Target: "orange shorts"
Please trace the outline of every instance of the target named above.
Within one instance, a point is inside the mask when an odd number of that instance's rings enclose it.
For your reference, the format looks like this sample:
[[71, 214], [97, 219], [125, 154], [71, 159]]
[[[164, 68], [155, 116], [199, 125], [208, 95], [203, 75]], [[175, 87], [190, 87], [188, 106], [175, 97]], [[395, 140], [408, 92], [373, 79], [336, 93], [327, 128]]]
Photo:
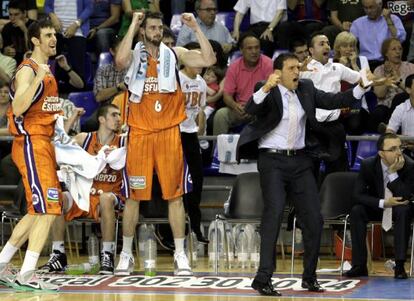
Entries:
[[181, 138], [178, 125], [158, 132], [142, 134], [131, 128], [130, 129], [127, 147], [127, 161], [126, 165], [130, 194], [129, 198], [135, 200], [151, 200], [152, 181], [154, 168], [156, 171], [162, 192], [162, 196], [164, 200], [171, 200], [183, 195], [183, 181], [184, 165]]
[[49, 137], [36, 135], [37, 136], [25, 136], [15, 137], [12, 148], [12, 158], [22, 176], [22, 178], [26, 194], [27, 208], [29, 214], [47, 214], [60, 215], [62, 212], [62, 197], [60, 184], [57, 175], [55, 153], [54, 148]]
[[[74, 201], [71, 207], [65, 215], [65, 219], [66, 221], [70, 221], [76, 218], [90, 218], [99, 221], [100, 213], [99, 206], [100, 202], [100, 198], [99, 195], [90, 195], [90, 201], [89, 212], [84, 211], [79, 208], [75, 202]], [[113, 193], [116, 199], [115, 202], [117, 205], [120, 204], [121, 198]]]

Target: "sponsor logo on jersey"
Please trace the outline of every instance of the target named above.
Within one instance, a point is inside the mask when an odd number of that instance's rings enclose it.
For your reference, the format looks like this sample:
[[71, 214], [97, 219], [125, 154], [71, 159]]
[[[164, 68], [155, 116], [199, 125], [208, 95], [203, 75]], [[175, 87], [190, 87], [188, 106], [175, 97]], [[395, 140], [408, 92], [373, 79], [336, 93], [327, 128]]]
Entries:
[[59, 200], [59, 193], [57, 188], [49, 188], [47, 191], [47, 200], [50, 202], [58, 202]]
[[144, 93], [147, 94], [154, 93], [158, 93], [158, 78], [156, 77], [149, 77], [145, 79], [144, 89]]
[[133, 189], [145, 189], [146, 187], [146, 177], [144, 176], [130, 176], [129, 179], [130, 188]]
[[53, 96], [49, 96], [45, 98], [43, 103], [42, 106], [42, 111], [51, 112], [53, 112], [60, 111], [62, 107], [62, 103], [60, 101], [58, 97]]

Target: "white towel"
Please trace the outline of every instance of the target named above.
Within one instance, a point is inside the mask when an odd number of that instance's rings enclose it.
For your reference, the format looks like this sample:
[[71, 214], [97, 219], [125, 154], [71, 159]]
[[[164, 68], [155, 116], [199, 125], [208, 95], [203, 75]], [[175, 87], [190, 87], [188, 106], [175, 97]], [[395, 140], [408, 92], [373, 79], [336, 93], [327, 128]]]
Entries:
[[89, 197], [93, 182], [95, 176], [99, 174], [108, 163], [114, 169], [118, 170], [123, 168], [125, 165], [126, 151], [124, 146], [114, 150], [106, 156], [104, 151], [110, 146], [104, 145], [96, 156], [91, 155], [80, 146], [75, 143], [74, 140], [65, 133], [63, 125], [63, 117], [59, 117], [56, 122], [54, 140], [56, 160], [60, 168], [58, 175], [60, 181], [64, 182], [74, 200], [79, 208], [84, 211], [88, 212], [90, 201]]
[[218, 156], [219, 161], [222, 163], [237, 163], [236, 156], [237, 143], [240, 136], [239, 134], [222, 134], [217, 136]]
[[[136, 103], [140, 103], [143, 92], [145, 82], [147, 67], [147, 52], [143, 43], [138, 41], [133, 51], [133, 59], [125, 77], [125, 82], [128, 86], [129, 91], [131, 92], [130, 101]], [[175, 70], [177, 62], [176, 57], [172, 50], [162, 43], [161, 42], [159, 52], [159, 62], [157, 66], [158, 74], [158, 88], [160, 93], [169, 93], [174, 92], [177, 88], [177, 83]]]

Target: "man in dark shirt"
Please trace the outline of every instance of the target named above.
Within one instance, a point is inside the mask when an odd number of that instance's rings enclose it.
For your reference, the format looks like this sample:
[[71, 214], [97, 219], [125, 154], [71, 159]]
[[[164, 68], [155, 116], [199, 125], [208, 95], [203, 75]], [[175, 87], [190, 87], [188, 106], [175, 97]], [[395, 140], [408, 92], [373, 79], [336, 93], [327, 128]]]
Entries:
[[4, 54], [14, 58], [19, 65], [23, 59], [24, 54], [28, 49], [28, 42], [27, 38], [28, 34], [28, 27], [33, 21], [27, 18], [25, 4], [22, 2], [14, 0], [9, 3], [9, 7], [8, 9], [10, 22], [5, 25], [2, 32], [3, 42], [4, 47], [3, 52]]

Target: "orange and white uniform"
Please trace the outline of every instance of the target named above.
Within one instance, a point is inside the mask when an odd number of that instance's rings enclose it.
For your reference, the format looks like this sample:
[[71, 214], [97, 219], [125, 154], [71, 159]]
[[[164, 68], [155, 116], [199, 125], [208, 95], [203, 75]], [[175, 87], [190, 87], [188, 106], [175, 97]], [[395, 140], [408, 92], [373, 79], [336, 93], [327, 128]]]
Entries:
[[[22, 176], [23, 183], [25, 188], [28, 214], [51, 214], [60, 215], [62, 211], [62, 205], [61, 190], [56, 171], [56, 165], [55, 152], [51, 140], [54, 134], [55, 121], [57, 116], [62, 114], [61, 105], [58, 96], [57, 82], [52, 74], [46, 75], [38, 88], [30, 106], [25, 113], [18, 117], [14, 116], [10, 106], [8, 113], [9, 131], [15, 136], [12, 148], [12, 158]], [[17, 73], [24, 66], [31, 68], [36, 75], [38, 68], [37, 63], [30, 59], [26, 59], [18, 66]], [[13, 102], [15, 90], [13, 77], [11, 84], [10, 95]]]
[[[92, 218], [99, 221], [99, 210], [100, 194], [109, 192], [113, 194], [116, 199], [117, 204], [124, 201], [122, 190], [124, 181], [126, 176], [123, 169], [119, 170], [114, 170], [107, 164], [102, 171], [102, 172], [95, 176], [92, 186], [90, 196], [90, 202], [89, 213], [80, 209], [75, 202], [65, 215], [65, 219], [68, 221], [78, 217], [83, 217]], [[92, 132], [87, 134], [87, 135], [82, 146], [90, 155], [97, 155], [103, 146], [99, 141], [97, 132]], [[113, 139], [109, 144], [109, 146], [113, 146], [117, 148], [125, 146], [126, 137], [122, 137], [116, 134]]]
[[142, 100], [138, 103], [130, 102], [128, 114], [129, 136], [127, 156], [127, 171], [129, 182], [130, 198], [136, 200], [151, 200], [152, 177], [155, 168], [161, 187], [163, 199], [170, 200], [183, 195], [183, 170], [184, 166], [179, 124], [186, 119], [184, 97], [179, 85], [174, 93], [159, 93], [157, 70], [157, 60], [148, 55], [147, 69]]

